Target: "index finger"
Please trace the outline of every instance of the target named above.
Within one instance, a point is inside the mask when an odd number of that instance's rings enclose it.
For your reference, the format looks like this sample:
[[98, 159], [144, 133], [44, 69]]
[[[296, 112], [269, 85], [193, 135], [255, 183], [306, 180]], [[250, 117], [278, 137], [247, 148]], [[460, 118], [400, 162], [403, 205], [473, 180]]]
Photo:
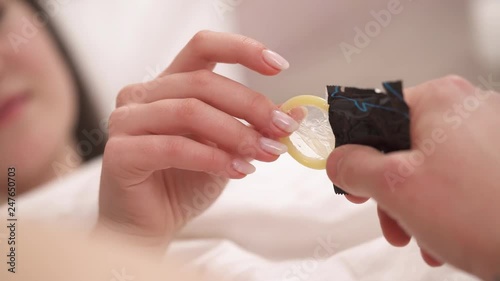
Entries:
[[415, 86], [406, 88], [404, 91], [404, 96], [405, 100], [411, 109], [417, 108], [419, 105], [427, 107], [429, 104], [422, 104], [426, 102], [425, 98], [438, 99], [442, 99], [448, 97], [456, 97], [460, 95], [468, 95], [474, 93], [477, 89], [476, 87], [462, 77], [454, 75], [450, 75], [448, 76], [428, 81]]
[[253, 39], [241, 35], [208, 31], [200, 31], [194, 36], [177, 56], [171, 64], [160, 76], [161, 77], [172, 73], [187, 72], [204, 69], [213, 70], [217, 63], [241, 64], [253, 70], [265, 75], [274, 75], [289, 67], [289, 63], [282, 57], [276, 53], [269, 50], [261, 43]]

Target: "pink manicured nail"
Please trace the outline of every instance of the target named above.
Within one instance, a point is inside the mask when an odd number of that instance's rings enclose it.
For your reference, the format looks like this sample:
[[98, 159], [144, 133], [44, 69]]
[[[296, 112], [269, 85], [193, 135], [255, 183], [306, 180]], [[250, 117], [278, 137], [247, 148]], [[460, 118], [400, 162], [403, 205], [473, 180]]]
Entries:
[[266, 62], [272, 67], [280, 70], [284, 70], [288, 69], [290, 65], [288, 61], [278, 54], [277, 53], [270, 50], [264, 50], [263, 53], [263, 57]]
[[238, 171], [238, 172], [246, 175], [254, 173], [256, 170], [256, 168], [251, 164], [244, 160], [239, 159], [235, 159], [232, 163], [232, 166], [234, 170]]
[[278, 110], [274, 110], [272, 114], [272, 120], [275, 125], [279, 128], [285, 131], [285, 132], [292, 133], [298, 129], [300, 125], [290, 116], [283, 112]]
[[287, 146], [284, 144], [280, 142], [271, 139], [265, 138], [264, 137], [259, 140], [261, 148], [268, 153], [278, 156], [287, 152]]

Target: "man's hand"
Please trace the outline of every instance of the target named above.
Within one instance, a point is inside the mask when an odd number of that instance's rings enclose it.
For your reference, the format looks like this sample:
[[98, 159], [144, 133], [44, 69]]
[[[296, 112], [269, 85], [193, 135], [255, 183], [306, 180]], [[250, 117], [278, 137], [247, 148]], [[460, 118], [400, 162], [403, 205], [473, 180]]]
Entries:
[[411, 127], [412, 149], [408, 151], [383, 154], [369, 147], [346, 145], [334, 150], [329, 159], [327, 166], [328, 175], [333, 182], [351, 194], [347, 199], [360, 204], [370, 197], [377, 201], [380, 221], [384, 235], [390, 243], [396, 246], [405, 246], [414, 237], [422, 249], [422, 254], [427, 263], [434, 266], [446, 262], [491, 281], [500, 271], [500, 95], [494, 92], [480, 90], [462, 78], [451, 76], [425, 83], [405, 91], [405, 97], [411, 109]]

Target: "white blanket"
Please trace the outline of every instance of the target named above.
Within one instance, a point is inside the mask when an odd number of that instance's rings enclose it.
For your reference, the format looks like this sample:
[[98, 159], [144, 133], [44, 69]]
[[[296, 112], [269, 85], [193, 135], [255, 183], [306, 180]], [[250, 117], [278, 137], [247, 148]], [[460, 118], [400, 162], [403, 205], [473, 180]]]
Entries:
[[[301, 166], [286, 154], [274, 163], [255, 163], [258, 172], [242, 180], [230, 182], [222, 196], [208, 211], [187, 226], [170, 248], [168, 254], [201, 271], [219, 271], [236, 280], [289, 280], [293, 281], [320, 280], [421, 280], [458, 281], [475, 279], [449, 267], [429, 268], [420, 258], [418, 247], [412, 242], [411, 246], [404, 248], [392, 248], [381, 235], [373, 201], [363, 205], [355, 205], [346, 201], [344, 197], [335, 195], [325, 172], [310, 170]], [[22, 198], [18, 198], [19, 217], [32, 217], [43, 220], [69, 223], [88, 231], [95, 222], [97, 210], [98, 187], [101, 163], [99, 158], [68, 177], [57, 180]]]
[[[465, 1], [401, 1], [406, 8], [384, 32], [351, 64], [347, 63], [338, 46], [341, 41], [353, 42], [355, 26], [364, 27], [372, 18], [370, 12], [385, 8], [388, 1], [291, 1], [287, 0], [271, 1], [196, 0], [188, 1], [114, 1], [81, 0], [64, 2], [55, 16], [71, 42], [79, 62], [94, 85], [93, 89], [103, 112], [108, 113], [114, 106], [115, 94], [126, 84], [151, 79], [168, 64], [181, 48], [197, 30], [206, 29], [237, 32], [257, 38], [289, 59], [293, 67], [269, 83], [270, 79], [247, 74], [242, 80], [279, 102], [291, 96], [304, 93], [323, 93], [325, 84], [336, 82], [346, 84], [379, 86], [379, 82], [391, 77], [403, 77], [410, 84], [453, 72], [476, 77], [478, 73], [471, 62], [473, 48], [469, 36], [461, 35], [467, 28]], [[195, 265], [198, 269], [221, 270], [238, 280], [429, 280], [451, 281], [470, 280], [466, 275], [447, 267], [432, 270], [422, 262], [415, 244], [401, 249], [391, 247], [381, 235], [373, 203], [354, 205], [335, 195], [325, 173], [303, 168], [286, 155], [273, 164], [256, 163], [257, 173], [239, 181], [232, 181], [220, 199], [203, 215], [188, 225], [168, 253]], [[42, 220], [70, 223], [86, 230], [91, 228], [96, 218], [100, 163], [98, 159], [70, 176], [56, 181], [18, 201], [18, 217], [30, 216]], [[218, 72], [238, 79], [241, 68], [223, 66]], [[221, 16], [214, 7], [230, 2], [230, 10]], [[400, 50], [418, 50], [410, 55], [403, 52], [394, 53], [393, 42], [403, 44]], [[450, 36], [442, 37], [433, 27], [438, 24], [448, 29]], [[412, 26], [412, 36], [408, 37], [406, 30], [399, 26]], [[422, 16], [437, 18], [439, 22], [422, 20]], [[482, 38], [494, 38], [490, 33], [482, 32]], [[479, 12], [476, 18], [487, 19]], [[437, 62], [429, 69], [428, 62]], [[425, 54], [425, 59], [413, 54]], [[494, 51], [496, 45], [488, 43]]]

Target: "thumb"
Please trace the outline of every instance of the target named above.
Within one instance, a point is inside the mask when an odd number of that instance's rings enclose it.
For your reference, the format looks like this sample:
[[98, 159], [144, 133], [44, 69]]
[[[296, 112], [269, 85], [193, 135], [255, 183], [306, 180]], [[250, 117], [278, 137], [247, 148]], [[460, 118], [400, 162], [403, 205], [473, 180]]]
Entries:
[[405, 181], [399, 174], [398, 170], [406, 152], [397, 152], [388, 154], [384, 154], [371, 147], [358, 145], [344, 145], [335, 149], [328, 158], [327, 165], [327, 173], [332, 182], [350, 194], [361, 197], [369, 197], [373, 198], [379, 203], [388, 207], [396, 207], [401, 198], [406, 189], [404, 188], [399, 188], [398, 183]]

